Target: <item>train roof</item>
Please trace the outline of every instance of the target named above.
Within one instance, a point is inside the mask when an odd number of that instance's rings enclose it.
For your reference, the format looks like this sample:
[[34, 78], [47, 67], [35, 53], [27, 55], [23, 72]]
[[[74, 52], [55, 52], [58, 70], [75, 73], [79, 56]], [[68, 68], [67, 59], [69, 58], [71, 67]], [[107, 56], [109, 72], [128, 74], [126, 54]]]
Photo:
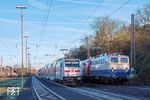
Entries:
[[86, 62], [90, 60], [102, 58], [113, 56], [118, 56], [127, 57], [129, 56], [117, 53], [104, 53], [99, 55], [95, 57], [94, 57], [84, 60], [82, 60], [82, 62]]
[[[104, 54], [100, 54], [98, 57], [102, 57], [109, 56], [124, 56], [128, 57], [129, 56], [117, 53], [102, 53]], [[96, 57], [96, 58], [97, 58], [97, 57]]]
[[71, 61], [79, 60], [81, 59], [77, 59], [71, 58], [72, 59], [65, 58], [61, 58], [56, 61], [62, 60], [64, 60]]

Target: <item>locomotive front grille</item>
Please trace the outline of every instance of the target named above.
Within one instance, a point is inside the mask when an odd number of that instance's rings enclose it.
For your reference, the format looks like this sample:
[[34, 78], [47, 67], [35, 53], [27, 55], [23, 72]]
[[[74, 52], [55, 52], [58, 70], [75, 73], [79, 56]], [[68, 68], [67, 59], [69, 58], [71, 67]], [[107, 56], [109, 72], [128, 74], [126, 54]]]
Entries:
[[117, 68], [118, 69], [122, 69], [122, 65], [118, 65]]

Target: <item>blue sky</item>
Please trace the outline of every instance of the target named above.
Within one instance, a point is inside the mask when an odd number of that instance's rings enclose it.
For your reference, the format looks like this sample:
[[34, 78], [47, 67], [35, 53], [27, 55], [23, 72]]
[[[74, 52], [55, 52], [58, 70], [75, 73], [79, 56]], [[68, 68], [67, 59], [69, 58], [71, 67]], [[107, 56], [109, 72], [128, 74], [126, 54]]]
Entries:
[[[1, 0], [0, 7], [0, 46], [1, 50], [0, 51], [0, 56], [3, 57], [3, 65], [9, 65], [20, 64], [21, 55], [20, 24], [20, 13], [19, 9], [15, 9], [17, 5], [24, 5], [28, 7], [27, 9], [23, 11], [24, 17], [24, 34], [29, 36], [28, 40], [28, 44], [30, 48], [31, 58], [31, 62], [34, 68], [39, 68], [46, 64], [51, 62], [55, 59], [63, 56], [62, 52], [59, 51], [60, 49], [65, 48], [69, 49], [72, 47], [79, 46], [80, 42], [80, 38], [89, 30], [88, 34], [93, 34], [90, 29], [90, 25], [94, 20], [95, 18], [108, 15], [114, 10], [121, 6], [121, 5], [128, 0], [52, 0], [52, 4], [50, 12], [45, 30], [44, 35], [42, 31], [43, 29], [43, 18], [45, 21], [45, 17], [49, 8], [49, 4], [50, 0]], [[144, 5], [150, 2], [150, 0], [130, 0], [127, 4], [118, 11], [110, 16], [112, 18], [119, 19], [124, 21], [128, 23], [130, 22], [130, 15], [136, 11], [136, 9], [140, 8]], [[71, 43], [77, 39], [79, 40], [73, 43]], [[45, 54], [48, 54], [52, 56], [45, 56]], [[38, 47], [36, 46], [38, 43]]]

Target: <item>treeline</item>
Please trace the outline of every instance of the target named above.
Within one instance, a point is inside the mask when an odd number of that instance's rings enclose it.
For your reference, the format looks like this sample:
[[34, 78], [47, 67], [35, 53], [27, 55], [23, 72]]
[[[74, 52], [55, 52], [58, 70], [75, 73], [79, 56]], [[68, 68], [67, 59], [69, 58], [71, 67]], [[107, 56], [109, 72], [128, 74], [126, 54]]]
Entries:
[[[94, 34], [92, 35], [85, 35], [85, 37], [81, 39], [82, 45], [81, 44], [79, 48], [74, 48], [70, 50], [70, 53], [71, 57], [75, 58], [79, 58], [82, 60], [87, 59], [89, 55], [93, 57], [102, 53], [111, 52], [122, 52], [122, 53], [127, 55], [130, 56], [131, 42], [131, 26], [130, 22], [126, 23], [126, 22], [110, 18], [111, 17], [101, 17], [101, 18], [94, 19], [96, 20], [91, 24], [91, 29], [93, 30]], [[141, 69], [146, 66], [150, 67], [150, 23], [150, 4], [146, 4], [148, 5], [143, 6], [143, 8], [137, 9], [137, 10], [134, 15], [135, 15], [135, 31], [136, 47], [135, 45], [136, 51], [136, 57], [137, 59], [136, 66], [133, 66], [136, 68], [137, 72]]]

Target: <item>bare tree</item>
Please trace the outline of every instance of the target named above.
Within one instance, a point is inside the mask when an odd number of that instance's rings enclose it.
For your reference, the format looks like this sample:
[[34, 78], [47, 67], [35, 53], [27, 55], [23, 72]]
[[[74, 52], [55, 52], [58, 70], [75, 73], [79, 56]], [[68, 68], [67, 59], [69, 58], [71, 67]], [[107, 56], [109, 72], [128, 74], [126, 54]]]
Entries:
[[96, 33], [95, 40], [95, 44], [101, 48], [102, 52], [109, 52], [113, 50], [114, 50], [114, 46], [113, 41], [115, 40], [113, 39], [118, 39], [114, 37], [116, 36], [114, 35], [120, 31], [120, 28], [122, 25], [121, 21], [110, 19], [112, 18], [105, 17], [101, 17], [103, 18], [97, 19], [95, 20], [94, 24], [91, 25], [91, 27], [94, 31]]
[[138, 43], [138, 47], [140, 47], [142, 56], [144, 56], [146, 52], [145, 53], [146, 48], [144, 48], [150, 45], [150, 44], [147, 43], [150, 43], [150, 3], [148, 4], [147, 4], [142, 8], [141, 8], [136, 11], [136, 24], [137, 22], [136, 31], [137, 36], [136, 38], [138, 39], [137, 43], [138, 41], [137, 45]]

